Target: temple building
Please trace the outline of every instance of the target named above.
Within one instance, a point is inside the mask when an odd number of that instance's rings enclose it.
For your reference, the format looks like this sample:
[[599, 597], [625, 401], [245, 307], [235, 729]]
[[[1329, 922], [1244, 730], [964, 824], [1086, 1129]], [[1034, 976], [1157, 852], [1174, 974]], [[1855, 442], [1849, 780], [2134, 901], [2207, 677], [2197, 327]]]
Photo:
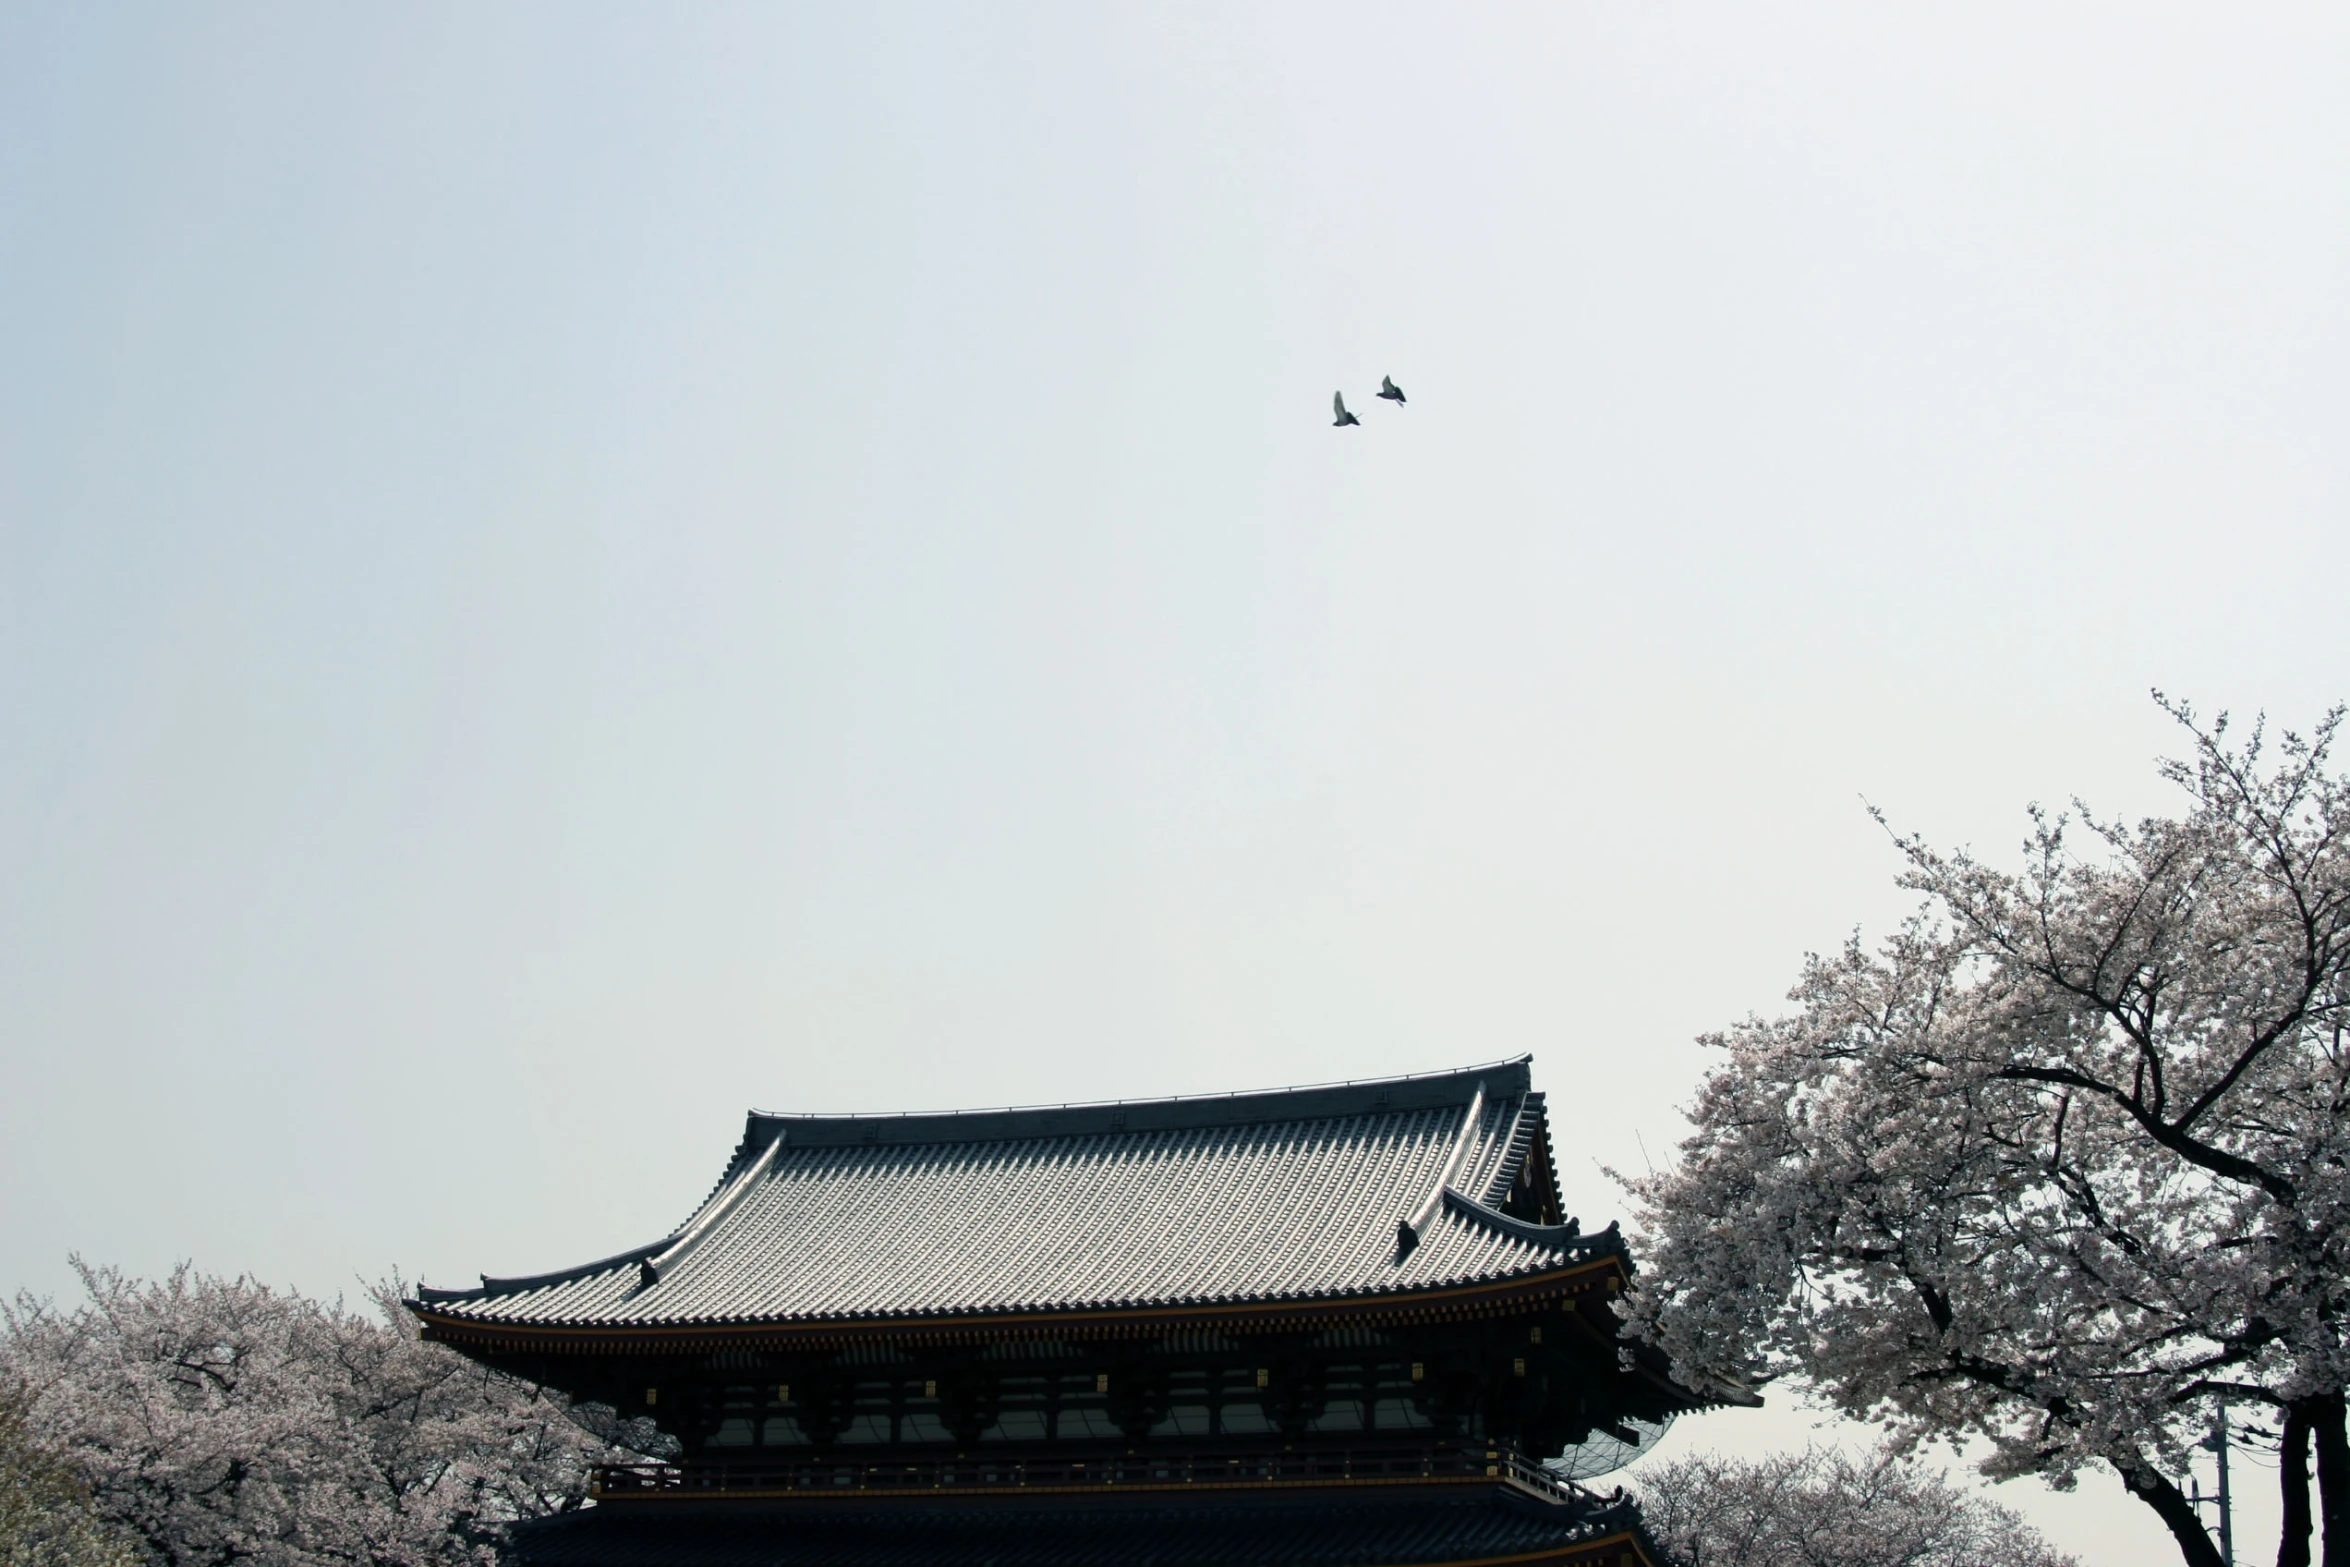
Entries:
[[1654, 1354], [1619, 1338], [1613, 1302], [1632, 1274], [1616, 1225], [1588, 1234], [1561, 1210], [1545, 1103], [1524, 1059], [1455, 1072], [1266, 1093], [954, 1114], [799, 1116], [755, 1112], [713, 1192], [679, 1228], [656, 1241], [554, 1273], [416, 1292], [426, 1335], [478, 1359], [659, 1425], [678, 1445], [673, 1460], [603, 1468], [592, 1509], [522, 1530], [518, 1549], [530, 1567], [1030, 1567], [1425, 1567], [1438, 1563], [1665, 1567], [1629, 1500], [1577, 1483], [1640, 1446], [1678, 1412], [1747, 1395], [1678, 1385]]

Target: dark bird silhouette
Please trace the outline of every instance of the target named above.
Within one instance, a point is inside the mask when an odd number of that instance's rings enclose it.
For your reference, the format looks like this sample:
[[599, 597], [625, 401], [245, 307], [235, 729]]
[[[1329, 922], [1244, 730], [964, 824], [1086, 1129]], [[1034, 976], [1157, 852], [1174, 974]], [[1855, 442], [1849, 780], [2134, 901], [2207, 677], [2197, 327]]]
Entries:
[[1391, 400], [1401, 405], [1407, 402], [1404, 392], [1389, 377], [1383, 376], [1381, 389], [1376, 395], [1384, 399]]
[[1360, 424], [1360, 420], [1345, 408], [1342, 393], [1334, 393], [1333, 404], [1335, 415], [1334, 426], [1341, 427]]

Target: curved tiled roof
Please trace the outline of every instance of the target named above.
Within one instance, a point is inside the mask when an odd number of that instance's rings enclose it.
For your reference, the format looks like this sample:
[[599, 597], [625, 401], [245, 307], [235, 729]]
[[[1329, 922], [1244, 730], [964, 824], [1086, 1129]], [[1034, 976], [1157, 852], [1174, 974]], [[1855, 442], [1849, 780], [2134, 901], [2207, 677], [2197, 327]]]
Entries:
[[1594, 1237], [1498, 1211], [1546, 1134], [1526, 1059], [1446, 1074], [1221, 1098], [907, 1117], [750, 1117], [743, 1142], [710, 1199], [669, 1237], [577, 1268], [460, 1291], [420, 1290], [421, 1309], [452, 1324], [633, 1329], [716, 1325], [829, 1323], [1305, 1301], [1450, 1289], [1553, 1272], [1620, 1249], [1612, 1231]]
[[1350, 1499], [1344, 1504], [1222, 1503], [1188, 1499], [1181, 1505], [1078, 1509], [1013, 1504], [931, 1507], [657, 1508], [600, 1507], [517, 1528], [514, 1554], [527, 1567], [669, 1567], [688, 1561], [707, 1567], [942, 1567], [963, 1562], [1008, 1567], [1409, 1567], [1417, 1563], [1508, 1562], [1661, 1561], [1630, 1503], [1596, 1498], [1572, 1507], [1516, 1504], [1498, 1498], [1449, 1501]]

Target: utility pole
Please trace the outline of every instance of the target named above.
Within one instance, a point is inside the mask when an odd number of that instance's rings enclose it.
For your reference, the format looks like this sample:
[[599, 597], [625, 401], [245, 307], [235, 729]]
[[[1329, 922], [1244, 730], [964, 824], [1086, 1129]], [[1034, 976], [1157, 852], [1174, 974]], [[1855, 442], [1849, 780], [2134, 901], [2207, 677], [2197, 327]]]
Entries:
[[2199, 1482], [2191, 1478], [2191, 1500], [2197, 1507], [2215, 1502], [2218, 1510], [2219, 1551], [2225, 1567], [2234, 1567], [2232, 1521], [2232, 1504], [2228, 1455], [2230, 1440], [2225, 1403], [2217, 1407], [2212, 1434], [2197, 1445], [2215, 1454], [2217, 1473], [2217, 1489], [2215, 1497], [2201, 1495]]
[[2223, 1401], [2216, 1411], [2213, 1441], [2217, 1464], [2217, 1480], [2220, 1521], [2220, 1549], [2226, 1567], [2234, 1567], [2229, 1458], [2229, 1434], [2226, 1406]]

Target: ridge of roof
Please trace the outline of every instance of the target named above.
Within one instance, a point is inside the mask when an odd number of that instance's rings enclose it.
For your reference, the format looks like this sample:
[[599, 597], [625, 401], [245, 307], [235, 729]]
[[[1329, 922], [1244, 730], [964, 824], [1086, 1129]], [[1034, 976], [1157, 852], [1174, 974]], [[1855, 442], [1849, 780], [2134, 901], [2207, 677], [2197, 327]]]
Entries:
[[1482, 1128], [1485, 1094], [1484, 1085], [1480, 1083], [1456, 1134], [1445, 1163], [1438, 1172], [1433, 1187], [1410, 1213], [1399, 1217], [1397, 1225], [1398, 1257], [1415, 1249], [1461, 1169]]
[[1448, 1071], [1220, 1094], [953, 1111], [835, 1115], [750, 1111], [736, 1163], [779, 1134], [794, 1148], [981, 1142], [1163, 1130], [1186, 1130], [1466, 1105], [1482, 1090], [1496, 1098], [1526, 1093], [1531, 1085], [1531, 1053]]
[[642, 1258], [639, 1264], [642, 1285], [649, 1287], [670, 1274], [741, 1200], [755, 1181], [771, 1166], [784, 1141], [780, 1137], [768, 1142], [760, 1154], [716, 1193], [660, 1253]]

